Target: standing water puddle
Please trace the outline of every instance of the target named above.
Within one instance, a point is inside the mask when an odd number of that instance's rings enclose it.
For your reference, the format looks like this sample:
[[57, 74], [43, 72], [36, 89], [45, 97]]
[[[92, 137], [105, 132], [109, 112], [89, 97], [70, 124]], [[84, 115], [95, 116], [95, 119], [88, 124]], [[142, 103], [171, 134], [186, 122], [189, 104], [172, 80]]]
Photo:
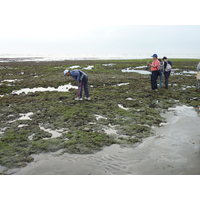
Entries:
[[62, 130], [57, 130], [45, 129], [45, 128], [40, 126], [40, 129], [50, 133], [52, 134], [51, 138], [44, 138], [42, 139], [48, 140], [48, 139], [60, 137], [62, 135], [62, 131], [64, 130], [60, 129]]
[[151, 74], [151, 72], [150, 72], [146, 70], [147, 71], [143, 70], [137, 70], [128, 68], [126, 69], [122, 69], [122, 72], [133, 72], [141, 74]]
[[73, 86], [70, 84], [66, 84], [68, 85], [59, 86], [57, 89], [53, 87], [43, 88], [44, 87], [32, 88], [33, 89], [28, 88], [24, 88], [20, 90], [16, 91], [13, 91], [12, 94], [18, 94], [18, 95], [24, 92], [25, 93], [27, 94], [29, 92], [33, 92], [33, 93], [37, 91], [38, 92], [54, 91], [61, 92], [68, 92], [70, 88], [71, 89], [78, 89], [78, 87], [77, 86]]

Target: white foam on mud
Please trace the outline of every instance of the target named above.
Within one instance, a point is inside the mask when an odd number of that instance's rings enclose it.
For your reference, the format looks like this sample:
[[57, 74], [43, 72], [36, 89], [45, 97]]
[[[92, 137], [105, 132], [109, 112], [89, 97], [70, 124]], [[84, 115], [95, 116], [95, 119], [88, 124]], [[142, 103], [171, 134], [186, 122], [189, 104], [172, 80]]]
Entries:
[[197, 74], [197, 71], [184, 71], [181, 73], [186, 74]]
[[29, 117], [34, 114], [32, 113], [34, 112], [28, 112], [30, 113], [23, 114], [19, 114], [19, 115], [23, 116], [18, 119], [12, 120], [13, 121], [8, 121], [8, 123], [12, 123], [19, 120], [33, 120]]
[[0, 139], [1, 137], [5, 132], [5, 131], [7, 128], [6, 126], [5, 128], [1, 128], [0, 131]]
[[32, 137], [36, 134], [33, 134], [27, 137], [29, 138], [27, 139], [31, 140], [34, 138]]
[[107, 119], [107, 118], [100, 115], [96, 115], [95, 113], [96, 120], [98, 120], [102, 118], [103, 119]]
[[186, 86], [181, 89], [184, 90], [185, 90], [189, 88], [197, 88], [194, 86]]
[[62, 135], [63, 129], [57, 130], [58, 129], [54, 130], [48, 129], [43, 128], [45, 127], [39, 126], [41, 130], [51, 133], [53, 135], [49, 138], [44, 138], [42, 139], [46, 140], [59, 137]]
[[145, 68], [148, 66], [139, 66], [134, 68], [137, 68], [135, 69]]
[[111, 63], [109, 64], [102, 64], [102, 66], [112, 66], [117, 64]]
[[131, 98], [126, 98], [126, 100], [134, 100]]
[[197, 71], [184, 71], [180, 72], [174, 73], [172, 71], [172, 75], [183, 75], [184, 74], [186, 76], [191, 76], [195, 74], [196, 75], [197, 75]]
[[13, 80], [4, 80], [0, 82], [15, 82], [23, 80], [21, 79], [15, 79]]
[[128, 85], [129, 83], [130, 82], [126, 83], [122, 83], [116, 85], [119, 86]]
[[136, 73], [143, 74], [143, 75], [148, 74], [148, 75], [152, 73], [151, 72], [143, 70], [137, 70], [128, 68], [126, 69], [122, 69], [122, 72], [128, 72], [128, 73], [132, 72]]
[[80, 68], [80, 66], [76, 65], [69, 67], [71, 69]]
[[32, 88], [33, 89], [28, 88], [24, 88], [20, 90], [17, 91], [13, 91], [12, 94], [18, 94], [18, 95], [24, 92], [26, 94], [28, 94], [30, 92], [34, 93], [35, 92], [44, 92], [51, 91], [64, 92], [68, 92], [70, 88], [71, 89], [78, 89], [78, 86], [72, 86], [71, 83], [66, 85], [61, 86], [60, 85], [57, 89], [53, 87], [43, 88], [44, 87]]
[[168, 86], [175, 86], [179, 86], [177, 84], [173, 84], [173, 85], [172, 84], [168, 84]]
[[18, 127], [20, 128], [28, 126], [27, 124], [20, 124]]
[[83, 69], [87, 70], [91, 70], [94, 66], [89, 66]]
[[104, 128], [105, 133], [109, 135], [112, 134], [117, 134], [117, 130], [116, 130], [112, 128]]
[[119, 107], [125, 110], [129, 110], [129, 108], [122, 107], [124, 106], [122, 104], [118, 104]]
[[33, 120], [29, 117], [34, 114], [32, 113], [34, 112], [30, 112], [26, 114], [19, 114], [23, 117], [21, 117], [17, 120]]
[[[11, 86], [16, 86], [13, 84], [5, 84], [4, 82], [4, 85]], [[0, 85], [3, 85], [3, 83], [0, 83]]]
[[121, 126], [119, 125], [113, 125], [113, 127], [110, 123], [108, 126], [109, 127], [104, 127], [103, 130], [104, 130], [106, 134], [110, 135], [114, 135], [116, 138], [117, 140], [120, 136], [120, 138], [124, 137], [122, 138], [127, 138], [130, 136], [118, 134], [117, 131], [119, 131], [115, 128], [118, 126]]

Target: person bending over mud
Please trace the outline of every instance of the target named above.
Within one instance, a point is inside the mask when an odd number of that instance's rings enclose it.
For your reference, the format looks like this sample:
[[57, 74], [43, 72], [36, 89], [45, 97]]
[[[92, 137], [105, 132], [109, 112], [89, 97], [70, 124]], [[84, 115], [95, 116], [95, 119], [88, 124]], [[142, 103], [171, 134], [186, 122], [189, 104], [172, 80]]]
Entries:
[[79, 82], [78, 91], [78, 98], [75, 98], [75, 100], [83, 100], [82, 97], [82, 89], [84, 85], [85, 97], [86, 95], [85, 99], [90, 100], [89, 90], [88, 86], [87, 82], [88, 84], [88, 78], [87, 74], [79, 70], [72, 70], [74, 71], [65, 70], [64, 72], [64, 76], [72, 76], [72, 78]]

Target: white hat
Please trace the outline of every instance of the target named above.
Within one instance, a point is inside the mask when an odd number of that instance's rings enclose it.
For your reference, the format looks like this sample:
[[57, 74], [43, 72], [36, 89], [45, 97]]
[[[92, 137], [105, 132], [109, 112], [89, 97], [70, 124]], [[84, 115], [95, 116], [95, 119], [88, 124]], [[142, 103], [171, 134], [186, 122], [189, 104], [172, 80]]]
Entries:
[[64, 76], [66, 76], [66, 75], [69, 71], [70, 70], [65, 70], [64, 72]]

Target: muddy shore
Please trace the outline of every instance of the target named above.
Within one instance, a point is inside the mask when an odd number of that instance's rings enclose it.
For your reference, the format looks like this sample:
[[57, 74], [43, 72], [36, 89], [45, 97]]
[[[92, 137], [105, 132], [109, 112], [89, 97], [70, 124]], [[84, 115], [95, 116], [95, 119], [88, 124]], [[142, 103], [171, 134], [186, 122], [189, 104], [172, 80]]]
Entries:
[[7, 171], [8, 174], [12, 174], [21, 175], [25, 174], [34, 175], [51, 175], [55, 174], [70, 175], [115, 175], [119, 174], [124, 175], [132, 175], [130, 174], [141, 175], [200, 175], [200, 169], [199, 167], [200, 163], [200, 136], [198, 128], [200, 124], [199, 118], [200, 116], [192, 107], [182, 106], [177, 106], [176, 108], [172, 108], [167, 112], [161, 115], [167, 119], [167, 123], [163, 124], [162, 127], [154, 127], [153, 130], [156, 135], [144, 139], [142, 143], [128, 148], [126, 147], [120, 147], [117, 143], [103, 149], [103, 150], [93, 154], [87, 154], [83, 155], [66, 153], [58, 157], [59, 152], [33, 155], [34, 161], [23, 168], [13, 169]]
[[[150, 90], [150, 74], [145, 72], [146, 59], [141, 60], [105, 60], [99, 61], [95, 60], [42, 62], [10, 62], [0, 63], [0, 122], [0, 174], [32, 174], [37, 167], [45, 168], [49, 162], [56, 170], [39, 171], [44, 174], [137, 174], [136, 168], [142, 168], [136, 161], [142, 159], [146, 162], [151, 162], [146, 155], [155, 155], [158, 164], [162, 159], [162, 150], [169, 156], [180, 150], [172, 148], [165, 151], [160, 147], [167, 144], [151, 142], [150, 148], [144, 148], [140, 154], [134, 154], [133, 152], [145, 145], [147, 141], [160, 135], [156, 140], [163, 141], [162, 135], [168, 138], [167, 143], [170, 139], [167, 128], [172, 130], [171, 135], [174, 140], [170, 143], [176, 143], [175, 138], [182, 135], [174, 135], [174, 131], [187, 136], [191, 129], [195, 135], [191, 136], [196, 145], [196, 157], [191, 157], [186, 150], [183, 154], [192, 158], [188, 161], [196, 166], [199, 162], [198, 149], [199, 137], [196, 133], [198, 122], [193, 129], [191, 118], [186, 117], [183, 121], [179, 121], [179, 128], [184, 126], [191, 125], [189, 129], [183, 133], [177, 128], [172, 125], [165, 125], [165, 129], [159, 125], [167, 122], [167, 116], [160, 114], [178, 106], [191, 106], [196, 111], [200, 105], [200, 97], [195, 88], [196, 83], [195, 74], [198, 60], [192, 59], [170, 59], [173, 63], [173, 70], [169, 80], [170, 85], [168, 90], [163, 87], [156, 92]], [[92, 100], [79, 102], [73, 101], [77, 94], [77, 82], [70, 77], [64, 77], [62, 72], [66, 69], [80, 69], [87, 73], [89, 78], [89, 89]], [[166, 174], [200, 174], [198, 170], [192, 171], [184, 165], [186, 170], [180, 170], [177, 163], [176, 169], [166, 170]], [[99, 162], [103, 164], [108, 159], [113, 160], [113, 167], [108, 166], [106, 171], [103, 167], [98, 170], [95, 165], [96, 159], [96, 154], [99, 158]], [[138, 174], [165, 174], [162, 170], [160, 171], [150, 167], [149, 169]], [[131, 169], [122, 171], [113, 168], [117, 166], [116, 162], [122, 162], [125, 169], [132, 167]], [[110, 150], [114, 156], [101, 160]], [[87, 170], [75, 168], [82, 162]], [[67, 172], [63, 171], [65, 165], [69, 164], [71, 163]], [[176, 144], [180, 147], [186, 140], [183, 140]], [[183, 161], [189, 159], [179, 157], [171, 159], [178, 159]], [[124, 155], [128, 155], [129, 163], [124, 161], [128, 158]], [[70, 163], [69, 159], [77, 161]]]

